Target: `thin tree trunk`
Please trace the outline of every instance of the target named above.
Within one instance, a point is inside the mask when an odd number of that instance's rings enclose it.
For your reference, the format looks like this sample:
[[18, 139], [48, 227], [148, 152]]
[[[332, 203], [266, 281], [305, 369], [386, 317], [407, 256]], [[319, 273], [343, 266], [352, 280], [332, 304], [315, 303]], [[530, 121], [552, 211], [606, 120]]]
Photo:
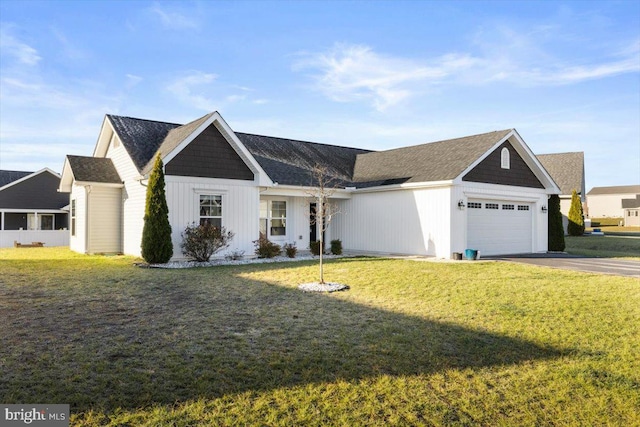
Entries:
[[324, 250], [323, 232], [324, 228], [323, 217], [324, 214], [323, 209], [323, 204], [321, 200], [319, 200], [319, 218], [317, 221], [319, 225], [319, 230], [320, 234], [319, 241], [319, 255], [320, 259], [319, 263], [320, 277], [320, 284], [324, 284], [323, 269], [323, 254]]

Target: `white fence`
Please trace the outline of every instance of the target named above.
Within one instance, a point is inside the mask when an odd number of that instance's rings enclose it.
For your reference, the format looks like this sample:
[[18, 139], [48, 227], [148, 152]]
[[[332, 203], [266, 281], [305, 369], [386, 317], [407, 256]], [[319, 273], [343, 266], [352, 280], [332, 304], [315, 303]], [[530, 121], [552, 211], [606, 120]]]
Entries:
[[45, 247], [60, 246], [69, 246], [69, 230], [2, 230], [0, 233], [0, 247], [13, 247], [15, 242], [23, 244], [30, 244], [33, 242], [43, 242]]

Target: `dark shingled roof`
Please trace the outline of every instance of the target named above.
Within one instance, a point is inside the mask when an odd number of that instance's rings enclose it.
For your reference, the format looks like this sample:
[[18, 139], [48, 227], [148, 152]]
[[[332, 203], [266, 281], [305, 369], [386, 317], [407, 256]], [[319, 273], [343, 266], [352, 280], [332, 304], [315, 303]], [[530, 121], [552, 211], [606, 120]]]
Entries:
[[336, 180], [335, 185], [344, 186], [351, 185], [354, 165], [359, 154], [369, 153], [369, 150], [322, 144], [310, 142], [235, 132], [237, 136], [272, 180], [282, 185], [294, 185], [307, 186], [314, 185], [311, 171], [316, 165], [326, 168], [328, 175]]
[[536, 156], [540, 162], [550, 175], [559, 187], [562, 195], [570, 195], [574, 189], [581, 194], [584, 181], [584, 152], [568, 152], [566, 153], [558, 153], [538, 155]]
[[620, 186], [598, 187], [593, 187], [586, 195], [595, 195], [618, 194], [636, 194], [640, 193], [640, 185], [628, 185], [626, 186]]
[[637, 194], [635, 199], [622, 199], [622, 208], [624, 209], [635, 208], [639, 208], [640, 206], [640, 194]]
[[66, 155], [75, 180], [82, 182], [111, 183], [122, 183], [122, 180], [116, 170], [115, 166], [110, 158], [104, 158]]
[[382, 180], [396, 180], [404, 177], [404, 182], [423, 182], [447, 180], [454, 179], [489, 149], [510, 133], [513, 129], [509, 129], [476, 135], [384, 151], [368, 153], [358, 156], [355, 164], [353, 181], [358, 182], [366, 182]]
[[108, 114], [107, 117], [110, 121], [128, 153], [138, 170], [142, 172], [149, 161], [153, 158], [170, 131], [181, 126], [178, 124], [118, 116]]
[[33, 173], [34, 172], [18, 171], [0, 170], [0, 188], [13, 182], [23, 178]]

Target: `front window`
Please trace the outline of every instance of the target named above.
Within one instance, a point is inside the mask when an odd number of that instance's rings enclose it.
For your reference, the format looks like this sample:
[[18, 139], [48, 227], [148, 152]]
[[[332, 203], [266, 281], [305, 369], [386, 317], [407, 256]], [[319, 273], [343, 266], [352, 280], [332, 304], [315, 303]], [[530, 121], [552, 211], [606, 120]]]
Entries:
[[260, 233], [268, 237], [286, 236], [287, 201], [278, 201], [260, 200]]
[[202, 195], [200, 195], [199, 204], [199, 224], [202, 225], [208, 224], [217, 227], [222, 227], [222, 195]]
[[50, 214], [27, 214], [27, 228], [30, 230], [54, 230], [54, 215]]

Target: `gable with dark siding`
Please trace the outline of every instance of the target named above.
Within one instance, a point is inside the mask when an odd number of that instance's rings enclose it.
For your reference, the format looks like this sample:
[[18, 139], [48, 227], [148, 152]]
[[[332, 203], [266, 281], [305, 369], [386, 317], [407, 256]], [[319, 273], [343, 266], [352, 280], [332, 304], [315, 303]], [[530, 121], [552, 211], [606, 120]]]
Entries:
[[69, 198], [68, 194], [60, 193], [57, 190], [60, 183], [60, 178], [46, 171], [44, 171], [12, 186], [6, 188], [0, 192], [0, 208], [15, 209], [59, 209], [69, 204]]
[[243, 180], [254, 180], [254, 174], [214, 125], [210, 125], [192, 141], [178, 154], [165, 165], [165, 174], [170, 175]]
[[[545, 188], [542, 184], [510, 143], [509, 141], [505, 141], [463, 177], [463, 181], [475, 182], [523, 187], [538, 188]], [[510, 169], [504, 169], [501, 166], [501, 150], [506, 147], [509, 151], [510, 157]]]

